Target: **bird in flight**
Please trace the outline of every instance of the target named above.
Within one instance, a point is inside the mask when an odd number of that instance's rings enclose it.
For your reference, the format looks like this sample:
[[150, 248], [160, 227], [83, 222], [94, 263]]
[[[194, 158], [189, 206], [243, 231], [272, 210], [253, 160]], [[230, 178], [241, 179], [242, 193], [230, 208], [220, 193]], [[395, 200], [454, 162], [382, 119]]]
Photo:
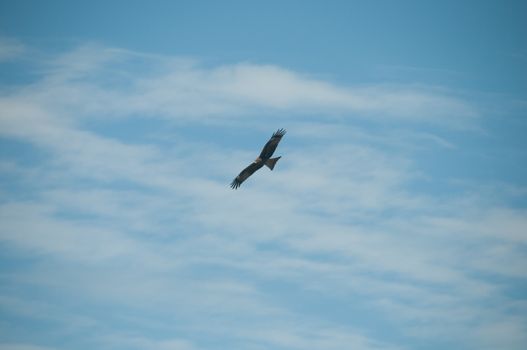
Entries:
[[272, 171], [276, 163], [282, 156], [271, 158], [279, 143], [287, 131], [283, 129], [279, 129], [274, 133], [270, 139], [265, 145], [262, 150], [258, 158], [243, 170], [240, 173], [230, 184], [231, 188], [236, 189], [249, 177], [255, 172], [261, 168], [265, 165]]

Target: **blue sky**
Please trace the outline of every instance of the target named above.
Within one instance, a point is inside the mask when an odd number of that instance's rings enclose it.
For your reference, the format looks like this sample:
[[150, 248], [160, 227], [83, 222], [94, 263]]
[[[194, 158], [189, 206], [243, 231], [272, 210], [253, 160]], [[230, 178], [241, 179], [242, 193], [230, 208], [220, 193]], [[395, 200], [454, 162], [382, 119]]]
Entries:
[[[0, 350], [125, 349], [197, 350], [222, 349], [390, 349], [524, 349], [527, 344], [527, 65], [525, 1], [326, 1], [322, 2], [174, 1], [1, 1], [0, 16]], [[259, 154], [262, 146], [279, 127], [288, 131], [277, 150], [282, 157], [273, 172], [262, 168], [234, 192], [228, 186], [234, 177]]]

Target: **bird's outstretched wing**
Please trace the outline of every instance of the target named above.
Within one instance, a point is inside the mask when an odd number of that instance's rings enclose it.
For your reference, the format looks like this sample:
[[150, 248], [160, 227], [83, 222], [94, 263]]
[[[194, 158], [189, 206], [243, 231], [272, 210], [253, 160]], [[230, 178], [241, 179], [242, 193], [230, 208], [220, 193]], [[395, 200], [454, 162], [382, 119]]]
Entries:
[[240, 173], [231, 183], [230, 186], [231, 188], [236, 189], [249, 177], [256, 171], [262, 167], [263, 166], [263, 162], [259, 161], [261, 162], [254, 162], [252, 163], [243, 170]]
[[263, 148], [259, 157], [261, 159], [268, 159], [272, 156], [283, 136], [285, 135], [286, 131], [285, 129], [280, 129], [273, 133], [273, 134], [269, 141], [267, 142]]

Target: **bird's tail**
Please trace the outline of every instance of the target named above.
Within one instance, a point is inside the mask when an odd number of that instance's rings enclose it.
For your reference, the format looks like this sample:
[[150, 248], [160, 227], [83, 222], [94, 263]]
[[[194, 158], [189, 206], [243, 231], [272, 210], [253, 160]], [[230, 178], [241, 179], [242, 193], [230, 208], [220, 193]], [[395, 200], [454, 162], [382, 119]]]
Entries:
[[279, 157], [273, 158], [268, 159], [265, 163], [266, 166], [271, 170], [273, 170], [276, 163], [281, 157], [280, 155]]

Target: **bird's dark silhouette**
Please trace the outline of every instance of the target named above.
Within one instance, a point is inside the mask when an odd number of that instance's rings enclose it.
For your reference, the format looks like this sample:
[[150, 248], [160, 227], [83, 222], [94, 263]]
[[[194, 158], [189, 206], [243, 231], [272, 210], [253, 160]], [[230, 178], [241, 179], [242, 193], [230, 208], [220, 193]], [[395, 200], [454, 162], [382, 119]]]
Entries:
[[273, 158], [271, 158], [279, 143], [287, 131], [283, 129], [279, 129], [274, 133], [270, 139], [265, 145], [262, 150], [258, 158], [243, 170], [240, 173], [230, 184], [231, 188], [236, 189], [249, 177], [255, 172], [261, 168], [265, 165], [271, 170], [272, 170], [281, 156]]

